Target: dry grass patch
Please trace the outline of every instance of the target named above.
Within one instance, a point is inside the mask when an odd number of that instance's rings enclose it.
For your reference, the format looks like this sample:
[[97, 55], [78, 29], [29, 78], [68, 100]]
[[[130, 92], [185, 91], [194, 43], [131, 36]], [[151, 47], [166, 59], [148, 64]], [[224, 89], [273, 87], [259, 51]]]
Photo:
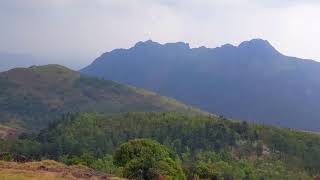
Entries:
[[80, 180], [84, 179], [95, 180], [120, 180], [122, 179], [105, 173], [95, 171], [87, 167], [81, 166], [68, 166], [58, 162], [51, 160], [44, 160], [42, 161], [23, 163], [12, 162], [0, 161], [0, 179], [3, 180], [68, 180]]

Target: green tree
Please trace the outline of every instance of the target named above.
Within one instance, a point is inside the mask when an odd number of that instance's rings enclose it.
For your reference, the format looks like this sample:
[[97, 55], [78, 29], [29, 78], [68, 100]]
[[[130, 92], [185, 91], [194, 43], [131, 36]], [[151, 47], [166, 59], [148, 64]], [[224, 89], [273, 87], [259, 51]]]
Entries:
[[114, 154], [114, 164], [120, 167], [123, 167], [123, 173], [125, 177], [139, 179], [154, 179], [159, 176], [165, 176], [170, 179], [185, 179], [183, 172], [179, 163], [175, 159], [174, 155], [170, 151], [169, 149], [157, 142], [152, 140], [146, 139], [135, 139], [121, 145], [117, 148]]
[[100, 158], [96, 160], [92, 163], [91, 167], [97, 170], [105, 172], [111, 174], [115, 174], [119, 176], [122, 176], [122, 172], [121, 168], [116, 167], [113, 162], [113, 158], [112, 155], [107, 154], [102, 158]]

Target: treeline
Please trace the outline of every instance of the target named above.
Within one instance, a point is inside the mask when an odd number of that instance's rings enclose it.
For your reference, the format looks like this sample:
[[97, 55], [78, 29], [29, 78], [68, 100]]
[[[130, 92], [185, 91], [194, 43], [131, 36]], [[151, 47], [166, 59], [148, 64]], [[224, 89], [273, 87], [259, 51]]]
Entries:
[[230, 121], [220, 117], [189, 115], [174, 112], [162, 113], [153, 113], [132, 112], [120, 114], [102, 114], [89, 113], [65, 115], [61, 120], [52, 124], [46, 129], [35, 135], [22, 135], [18, 141], [8, 142], [2, 142], [0, 151], [9, 151], [13, 153], [24, 155], [32, 159], [55, 159], [70, 164], [82, 164], [111, 173], [121, 175], [122, 170], [113, 164], [113, 158], [114, 150], [121, 144], [136, 138], [147, 138], [155, 140], [168, 147], [176, 154], [177, 161], [181, 164], [183, 171], [188, 179], [206, 178], [233, 179], [310, 179], [320, 173], [320, 136], [288, 129], [284, 129], [261, 125], [249, 124], [245, 122]]

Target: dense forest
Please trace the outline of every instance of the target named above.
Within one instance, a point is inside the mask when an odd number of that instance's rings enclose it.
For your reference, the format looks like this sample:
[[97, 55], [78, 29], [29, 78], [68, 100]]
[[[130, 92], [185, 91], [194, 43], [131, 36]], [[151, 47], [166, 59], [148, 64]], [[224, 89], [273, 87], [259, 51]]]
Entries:
[[[142, 165], [147, 162], [151, 164], [158, 161], [146, 161], [145, 157], [138, 156], [137, 160], [128, 164], [120, 163], [117, 153], [125, 143], [130, 142], [135, 139], [147, 138], [153, 140], [150, 147], [156, 147], [155, 152], [165, 152], [163, 157], [157, 157], [164, 163], [154, 165], [155, 169], [162, 167], [161, 171], [153, 172], [178, 172], [181, 166], [183, 173], [179, 178], [196, 179], [207, 179], [211, 178], [224, 179], [311, 179], [320, 173], [320, 136], [311, 133], [275, 127], [228, 120], [224, 118], [206, 115], [190, 115], [174, 112], [148, 112], [128, 112], [130, 113], [110, 114], [84, 113], [78, 114], [68, 114], [63, 116], [60, 121], [55, 122], [38, 134], [27, 135], [23, 134], [16, 140], [0, 141], [0, 151], [23, 155], [31, 159], [54, 159], [69, 164], [83, 164], [98, 170], [122, 176], [128, 176], [128, 169], [134, 171], [137, 164]], [[130, 148], [123, 148], [129, 152], [136, 152], [137, 150], [130, 151]], [[163, 171], [163, 167], [170, 170]], [[162, 150], [164, 145], [167, 150]], [[168, 175], [161, 173], [157, 175]], [[162, 144], [154, 145], [158, 142]], [[133, 147], [131, 144], [126, 146]]]

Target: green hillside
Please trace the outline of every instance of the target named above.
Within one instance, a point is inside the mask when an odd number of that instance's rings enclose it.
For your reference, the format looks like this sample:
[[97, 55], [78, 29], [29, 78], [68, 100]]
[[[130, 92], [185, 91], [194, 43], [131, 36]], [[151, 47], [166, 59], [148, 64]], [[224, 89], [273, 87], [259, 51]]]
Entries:
[[293, 130], [226, 120], [222, 118], [199, 115], [189, 115], [171, 112], [163, 113], [138, 113], [132, 112], [119, 114], [105, 115], [90, 113], [66, 116], [58, 122], [52, 124], [38, 135], [23, 137], [19, 141], [3, 145], [2, 151], [10, 150], [13, 154], [21, 154], [33, 159], [39, 159], [46, 158], [58, 160], [68, 164], [83, 164], [99, 170], [105, 170], [109, 173], [121, 175], [121, 170], [113, 165], [112, 158], [114, 151], [120, 144], [136, 138], [150, 138], [168, 146], [177, 157], [177, 161], [181, 163], [184, 172], [188, 178], [199, 177], [205, 179], [215, 177], [219, 179], [290, 179], [309, 179], [320, 174], [320, 136], [308, 133]]
[[7, 71], [0, 74], [0, 124], [6, 124], [7, 126], [14, 127], [20, 126], [29, 129], [36, 129], [45, 127], [50, 122], [60, 118], [62, 114], [73, 112], [84, 112], [88, 111], [105, 112], [145, 111], [185, 111], [200, 112], [176, 101], [156, 94], [110, 81], [94, 78], [90, 78], [86, 76], [80, 75], [80, 73], [59, 65], [47, 65], [45, 66], [35, 66], [28, 68], [18, 68]]

